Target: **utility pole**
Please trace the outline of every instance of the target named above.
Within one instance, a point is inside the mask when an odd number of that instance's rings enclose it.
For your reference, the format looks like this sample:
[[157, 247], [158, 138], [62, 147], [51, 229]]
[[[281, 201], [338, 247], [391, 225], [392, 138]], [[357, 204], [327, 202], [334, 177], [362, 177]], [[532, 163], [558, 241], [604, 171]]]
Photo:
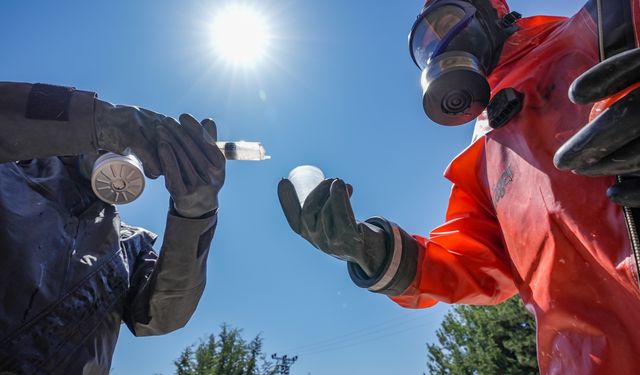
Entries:
[[289, 371], [291, 366], [297, 361], [298, 357], [299, 356], [295, 356], [290, 358], [286, 355], [279, 357], [275, 353], [270, 357], [273, 359], [278, 361], [278, 363], [275, 370], [279, 372], [280, 375], [290, 375]]

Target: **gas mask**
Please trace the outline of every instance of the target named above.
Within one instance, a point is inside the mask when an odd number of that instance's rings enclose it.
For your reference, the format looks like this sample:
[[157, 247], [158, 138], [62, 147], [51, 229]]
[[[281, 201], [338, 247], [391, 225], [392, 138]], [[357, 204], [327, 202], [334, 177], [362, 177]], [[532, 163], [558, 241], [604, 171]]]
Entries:
[[124, 204], [129, 203], [136, 199], [142, 194], [145, 184], [144, 172], [140, 160], [133, 154], [125, 151], [125, 155], [121, 155], [111, 152], [107, 152], [98, 157], [93, 164], [93, 168], [90, 177], [92, 189], [96, 196], [104, 202], [112, 204]]
[[504, 22], [507, 17], [518, 17], [517, 13], [511, 13], [502, 20], [487, 0], [481, 0], [472, 2], [459, 0], [430, 1], [418, 17], [409, 36], [409, 45], [412, 59], [422, 71], [421, 82], [423, 93], [423, 106], [428, 118], [441, 125], [460, 125], [471, 121], [481, 114], [489, 103], [491, 91], [486, 77], [496, 65], [504, 41], [515, 29], [514, 23]]

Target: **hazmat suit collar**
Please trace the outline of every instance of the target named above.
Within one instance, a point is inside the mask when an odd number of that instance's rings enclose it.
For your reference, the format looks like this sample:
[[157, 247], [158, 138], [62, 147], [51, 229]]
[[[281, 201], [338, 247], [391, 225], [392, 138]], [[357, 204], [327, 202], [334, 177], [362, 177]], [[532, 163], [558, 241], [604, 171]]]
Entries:
[[494, 88], [499, 81], [509, 72], [509, 68], [511, 64], [515, 63], [545, 41], [554, 30], [553, 24], [565, 21], [567, 17], [547, 16], [534, 16], [520, 19], [516, 23], [518, 30], [514, 33], [505, 41], [500, 57], [496, 66], [488, 78], [491, 87]]
[[[492, 99], [500, 90], [504, 89], [505, 78], [510, 76], [514, 70], [518, 70], [522, 60], [530, 58], [533, 50], [547, 42], [556, 33], [561, 33], [568, 27], [566, 17], [546, 16], [536, 16], [521, 19], [517, 22], [518, 30], [508, 38], [503, 47], [497, 66], [487, 78], [490, 86]], [[582, 28], [591, 31], [592, 35], [585, 35], [585, 43], [591, 38], [595, 41], [597, 37], [596, 25], [588, 10], [584, 7], [570, 22], [582, 22]], [[485, 111], [476, 121], [472, 143], [484, 135], [492, 131]]]

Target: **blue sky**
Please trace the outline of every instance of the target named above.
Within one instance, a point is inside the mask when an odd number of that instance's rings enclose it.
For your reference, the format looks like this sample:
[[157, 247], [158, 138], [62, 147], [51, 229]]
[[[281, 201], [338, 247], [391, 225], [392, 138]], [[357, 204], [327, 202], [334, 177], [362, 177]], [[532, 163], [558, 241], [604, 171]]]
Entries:
[[[408, 56], [406, 36], [423, 0], [400, 1], [326, 0], [246, 0], [242, 3], [253, 4], [268, 18], [275, 37], [267, 61], [251, 70], [231, 69], [212, 54], [208, 29], [214, 12], [231, 0], [136, 1], [114, 0], [108, 2], [68, 1], [61, 2], [4, 0], [0, 17], [0, 37], [4, 50], [0, 63], [3, 80], [63, 84], [97, 92], [102, 99], [116, 103], [137, 105], [175, 116], [186, 111], [200, 118], [211, 116], [217, 121], [221, 140], [261, 140], [274, 159], [263, 162], [228, 162], [227, 180], [220, 197], [221, 206], [219, 226], [210, 252], [207, 289], [192, 320], [183, 330], [161, 337], [135, 339], [123, 325], [113, 364], [113, 374], [173, 374], [173, 361], [182, 349], [225, 323], [243, 329], [247, 339], [262, 333], [266, 352], [300, 356], [291, 373], [295, 375], [390, 374], [422, 374], [426, 367], [425, 343], [431, 342], [447, 307], [443, 304], [429, 310], [413, 311], [400, 308], [386, 298], [360, 290], [351, 283], [344, 264], [317, 251], [290, 230], [282, 214], [276, 196], [276, 183], [298, 164], [313, 164], [322, 168], [328, 177], [341, 177], [354, 186], [353, 205], [359, 219], [379, 214], [393, 220], [410, 232], [426, 235], [444, 216], [450, 184], [441, 175], [448, 162], [469, 143], [472, 127], [442, 128], [428, 121], [422, 112], [418, 72]], [[121, 210], [124, 221], [162, 234], [168, 197], [161, 179], [150, 182], [142, 198]], [[511, 7], [526, 15], [542, 14], [571, 15], [581, 7], [583, 0], [549, 1], [510, 1]]]

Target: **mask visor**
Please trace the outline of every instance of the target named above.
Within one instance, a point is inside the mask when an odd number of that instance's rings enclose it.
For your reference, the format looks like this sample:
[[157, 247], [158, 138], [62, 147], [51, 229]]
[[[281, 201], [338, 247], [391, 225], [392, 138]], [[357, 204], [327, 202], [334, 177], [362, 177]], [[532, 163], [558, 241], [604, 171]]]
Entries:
[[475, 13], [475, 9], [472, 5], [465, 3], [450, 3], [429, 7], [423, 12], [414, 25], [409, 37], [409, 42], [410, 52], [413, 60], [421, 70], [425, 68], [431, 58], [437, 55], [444, 50], [449, 43], [470, 21]]

